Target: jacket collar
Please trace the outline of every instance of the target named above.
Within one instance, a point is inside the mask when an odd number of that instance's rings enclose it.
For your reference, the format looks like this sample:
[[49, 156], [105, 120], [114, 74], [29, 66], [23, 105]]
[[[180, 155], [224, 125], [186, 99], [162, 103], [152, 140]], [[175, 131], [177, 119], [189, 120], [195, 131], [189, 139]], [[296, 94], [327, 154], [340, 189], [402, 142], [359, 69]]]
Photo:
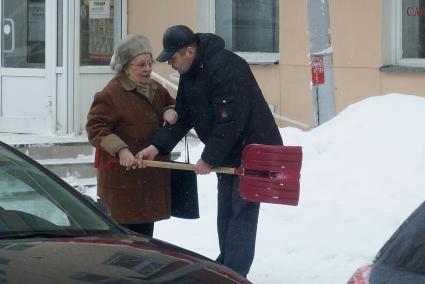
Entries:
[[159, 87], [157, 83], [151, 79], [149, 86], [145, 87], [136, 85], [136, 83], [127, 76], [124, 72], [120, 72], [117, 76], [117, 78], [119, 81], [124, 90], [128, 92], [132, 91], [136, 91], [138, 93], [143, 95], [149, 99], [152, 103], [155, 94]]
[[197, 39], [198, 47], [196, 52], [196, 56], [191, 66], [186, 74], [190, 76], [190, 75], [197, 74], [198, 70], [203, 69], [206, 61], [207, 61], [220, 51], [224, 49], [225, 45], [224, 40], [220, 37], [214, 34], [208, 33], [197, 33]]

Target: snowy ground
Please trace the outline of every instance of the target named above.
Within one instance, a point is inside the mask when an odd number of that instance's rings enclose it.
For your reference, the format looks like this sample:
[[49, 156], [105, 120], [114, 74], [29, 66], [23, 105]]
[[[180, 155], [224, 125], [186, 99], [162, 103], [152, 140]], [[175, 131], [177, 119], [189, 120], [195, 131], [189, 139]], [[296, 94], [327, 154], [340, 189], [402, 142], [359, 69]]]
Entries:
[[[256, 256], [248, 278], [254, 283], [267, 284], [302, 284], [309, 283], [322, 284], [345, 283], [358, 267], [372, 261], [375, 254], [406, 217], [425, 199], [425, 133], [422, 128], [425, 121], [425, 98], [396, 94], [368, 98], [347, 108], [330, 121], [308, 132], [304, 132], [294, 128], [281, 128], [285, 145], [302, 145], [304, 154], [301, 183], [301, 195], [299, 207], [262, 204], [258, 228]], [[155, 237], [184, 247], [214, 259], [218, 253], [218, 243], [216, 233], [216, 176], [212, 174], [198, 177], [201, 218], [197, 220], [185, 220], [174, 218], [156, 223]], [[202, 144], [191, 142], [190, 147], [191, 162], [195, 162], [202, 151]], [[95, 197], [95, 188], [85, 192]]]

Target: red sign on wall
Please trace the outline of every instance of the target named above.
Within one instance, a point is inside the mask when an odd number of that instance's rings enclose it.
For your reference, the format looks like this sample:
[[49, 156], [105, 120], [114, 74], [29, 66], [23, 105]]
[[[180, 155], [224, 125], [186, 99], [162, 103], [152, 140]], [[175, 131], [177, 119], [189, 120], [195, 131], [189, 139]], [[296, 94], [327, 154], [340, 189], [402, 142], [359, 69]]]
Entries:
[[311, 56], [311, 64], [312, 72], [311, 70], [312, 76], [312, 84], [315, 85], [324, 84], [325, 80], [324, 75], [323, 56]]

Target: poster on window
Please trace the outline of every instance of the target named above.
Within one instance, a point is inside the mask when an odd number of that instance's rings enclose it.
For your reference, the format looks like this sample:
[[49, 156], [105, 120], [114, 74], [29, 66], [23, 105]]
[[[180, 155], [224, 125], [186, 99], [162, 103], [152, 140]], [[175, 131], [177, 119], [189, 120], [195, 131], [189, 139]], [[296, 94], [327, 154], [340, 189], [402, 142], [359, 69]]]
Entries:
[[90, 19], [105, 19], [110, 18], [110, 1], [108, 0], [90, 0], [89, 5], [89, 13]]
[[[109, 62], [113, 52], [114, 38], [114, 23], [113, 6], [111, 9], [111, 4], [113, 5], [113, 1], [102, 1], [90, 0], [89, 13], [89, 58], [93, 61], [101, 63]], [[108, 7], [106, 9], [105, 5]]]
[[42, 2], [32, 2], [32, 1], [28, 3], [28, 41], [45, 41], [45, 4]]
[[27, 30], [28, 28], [26, 48], [27, 54], [27, 63], [35, 63], [44, 64], [45, 60], [45, 2], [41, 0], [29, 0], [27, 8]]

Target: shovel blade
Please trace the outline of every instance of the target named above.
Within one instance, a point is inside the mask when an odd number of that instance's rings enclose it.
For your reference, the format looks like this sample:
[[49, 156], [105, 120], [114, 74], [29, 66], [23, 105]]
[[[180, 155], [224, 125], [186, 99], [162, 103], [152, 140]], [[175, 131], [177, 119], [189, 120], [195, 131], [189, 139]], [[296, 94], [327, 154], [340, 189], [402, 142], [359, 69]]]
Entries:
[[240, 178], [240, 191], [241, 197], [250, 202], [262, 202], [298, 206], [300, 191], [300, 174], [302, 162], [302, 148], [298, 146], [276, 146], [268, 145], [252, 144], [245, 147], [242, 157], [242, 162], [238, 170]]

